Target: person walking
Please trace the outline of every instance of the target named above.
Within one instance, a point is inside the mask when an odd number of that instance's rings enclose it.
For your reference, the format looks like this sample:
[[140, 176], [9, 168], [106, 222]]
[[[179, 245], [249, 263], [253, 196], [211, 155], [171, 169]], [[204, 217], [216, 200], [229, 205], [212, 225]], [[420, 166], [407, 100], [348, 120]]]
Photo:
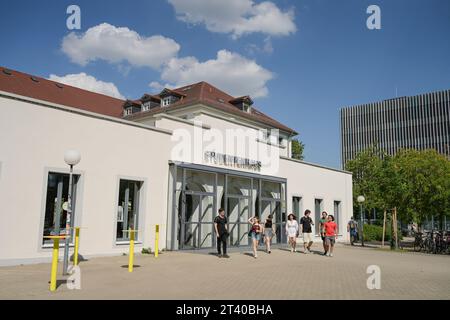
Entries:
[[298, 235], [299, 228], [298, 223], [296, 220], [296, 216], [292, 213], [288, 215], [288, 220], [286, 224], [286, 234], [288, 238], [288, 242], [291, 248], [291, 252], [296, 252], [296, 239]]
[[327, 212], [323, 211], [321, 215], [321, 219], [319, 221], [319, 233], [321, 237], [324, 251], [324, 255], [328, 254], [327, 253], [326, 249], [325, 236], [325, 231], [324, 226], [327, 221], [327, 216], [328, 216]]
[[[214, 226], [216, 234], [217, 240], [217, 245], [218, 257], [220, 258], [222, 257], [226, 258], [230, 258], [227, 254], [227, 242], [228, 232], [227, 223], [228, 223], [226, 215], [225, 217], [225, 212], [223, 208], [220, 208], [218, 212], [219, 212], [219, 214], [214, 220]], [[222, 255], [222, 246], [223, 248], [223, 257]]]
[[312, 226], [314, 226], [313, 220], [311, 219], [310, 215], [311, 211], [309, 209], [305, 210], [304, 215], [300, 220], [301, 231], [303, 235], [304, 252], [305, 254], [310, 253], [311, 253], [310, 249], [312, 244], [313, 244], [313, 239]]
[[263, 234], [264, 238], [264, 242], [266, 246], [266, 252], [270, 254], [271, 252], [271, 241], [273, 237], [275, 234], [275, 227], [273, 223], [273, 215], [269, 215], [265, 221], [264, 226]]
[[357, 221], [355, 221], [353, 215], [347, 225], [347, 232], [349, 232], [350, 238], [350, 244], [353, 246], [357, 238], [358, 226]]
[[260, 223], [259, 218], [255, 216], [256, 217], [251, 217], [248, 221], [251, 225], [250, 236], [252, 240], [253, 249], [253, 253], [255, 260], [257, 257], [257, 251], [258, 245], [261, 239], [262, 229], [262, 227]]
[[338, 233], [337, 225], [334, 221], [334, 216], [332, 215], [328, 215], [327, 220], [328, 220], [325, 224], [324, 226], [325, 230], [325, 238], [326, 252], [328, 253], [324, 254], [330, 257], [333, 257], [333, 251], [336, 239], [337, 239]]

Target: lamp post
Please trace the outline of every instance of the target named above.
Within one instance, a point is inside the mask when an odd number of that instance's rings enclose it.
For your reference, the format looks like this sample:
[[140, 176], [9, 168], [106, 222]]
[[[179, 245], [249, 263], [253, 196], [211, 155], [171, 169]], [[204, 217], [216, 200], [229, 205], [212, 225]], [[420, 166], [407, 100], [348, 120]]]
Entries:
[[361, 230], [361, 245], [364, 246], [364, 225], [363, 208], [363, 204], [365, 200], [365, 197], [361, 195], [357, 197], [357, 201], [360, 205], [360, 210]]
[[64, 160], [70, 167], [69, 181], [68, 198], [68, 203], [66, 219], [66, 232], [65, 247], [63, 265], [63, 274], [66, 275], [68, 274], [69, 246], [70, 242], [71, 227], [72, 205], [72, 189], [73, 171], [73, 167], [79, 163], [81, 159], [80, 152], [75, 150], [67, 150], [64, 155]]

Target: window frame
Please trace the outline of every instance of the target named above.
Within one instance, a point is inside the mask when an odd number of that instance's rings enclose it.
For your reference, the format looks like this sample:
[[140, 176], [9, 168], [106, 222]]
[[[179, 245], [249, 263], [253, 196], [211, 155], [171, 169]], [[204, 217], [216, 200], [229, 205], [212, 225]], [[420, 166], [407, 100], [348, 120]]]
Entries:
[[[342, 235], [341, 231], [340, 233], [342, 221], [342, 211], [343, 201], [339, 199], [334, 199], [333, 202], [333, 214], [335, 218], [335, 221], [338, 227], [338, 235]], [[335, 211], [334, 212], [336, 202], [340, 203], [338, 205], [339, 215], [337, 215]]]
[[[48, 177], [50, 173], [70, 174], [70, 168], [54, 167], [45, 167], [42, 177], [41, 208], [41, 213], [40, 220], [39, 224], [37, 228], [37, 252], [44, 252], [49, 250], [53, 248], [53, 243], [43, 243], [43, 234], [45, 223], [46, 206], [48, 183]], [[76, 204], [74, 208], [73, 219], [73, 226], [82, 226], [82, 222], [83, 218], [82, 213], [83, 213], [82, 206], [83, 208], [84, 188], [84, 179], [85, 173], [81, 170], [77, 170], [75, 166], [73, 171], [73, 175], [80, 176], [76, 185]], [[72, 237], [70, 244], [70, 246], [74, 246], [74, 238]], [[64, 246], [66, 242], [62, 241], [60, 243], [60, 247]]]
[[299, 194], [291, 194], [291, 212], [295, 214], [296, 214], [294, 211], [294, 198], [299, 198], [299, 212], [297, 217], [298, 221], [303, 215], [303, 202], [304, 198], [303, 195]]
[[117, 175], [116, 178], [116, 190], [114, 200], [113, 211], [114, 217], [112, 220], [113, 225], [112, 228], [112, 232], [113, 237], [112, 242], [112, 247], [114, 248], [129, 244], [131, 242], [128, 240], [119, 240], [117, 237], [118, 211], [118, 202], [120, 194], [120, 181], [125, 180], [137, 182], [141, 182], [141, 186], [139, 191], [138, 212], [138, 231], [135, 237], [135, 245], [142, 246], [145, 240], [146, 235], [143, 229], [145, 228], [146, 212], [147, 190], [147, 178], [141, 177], [122, 175]]
[[125, 108], [124, 112], [124, 116], [127, 116], [132, 114], [133, 113], [132, 108], [133, 107], [127, 107], [129, 108]]

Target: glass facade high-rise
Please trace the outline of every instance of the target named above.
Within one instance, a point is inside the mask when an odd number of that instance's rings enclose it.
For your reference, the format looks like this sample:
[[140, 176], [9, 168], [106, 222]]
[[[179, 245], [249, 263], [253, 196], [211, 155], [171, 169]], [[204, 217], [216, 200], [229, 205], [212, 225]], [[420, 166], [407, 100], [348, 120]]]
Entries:
[[340, 113], [341, 141], [341, 155], [342, 167], [344, 168], [347, 161], [352, 159], [360, 152], [375, 144], [389, 155], [394, 155], [399, 149], [414, 149], [418, 150], [433, 149], [450, 159], [450, 90], [446, 90], [409, 97], [402, 97], [373, 103], [341, 108]]

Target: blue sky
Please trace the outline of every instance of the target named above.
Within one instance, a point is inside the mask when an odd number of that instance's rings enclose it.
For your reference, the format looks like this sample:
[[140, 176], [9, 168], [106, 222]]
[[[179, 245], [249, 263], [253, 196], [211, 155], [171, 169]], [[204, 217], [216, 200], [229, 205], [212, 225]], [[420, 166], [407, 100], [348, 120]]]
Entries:
[[[262, 8], [261, 1], [243, 0], [239, 3], [233, 0], [236, 10], [214, 10], [214, 3], [200, 12], [194, 7], [199, 0], [192, 0], [192, 8], [178, 0], [126, 1], [0, 1], [0, 42], [0, 65], [45, 77], [84, 73], [96, 81], [111, 82], [124, 98], [138, 98], [145, 92], [156, 92], [159, 85], [175, 85], [191, 79], [198, 80], [206, 69], [211, 82], [224, 83], [233, 94], [240, 94], [243, 89], [256, 96], [255, 105], [281, 122], [297, 130], [306, 146], [306, 161], [340, 168], [339, 107], [391, 98], [450, 88], [450, 0], [370, 0], [303, 0], [273, 0], [271, 6]], [[126, 34], [137, 33], [140, 40], [158, 36], [163, 39], [168, 52], [161, 52], [163, 63], [136, 56], [123, 48], [121, 41], [113, 42], [114, 50], [100, 48], [83, 37], [88, 29], [97, 27], [105, 22], [109, 31], [123, 26], [127, 28]], [[72, 31], [66, 28], [66, 7], [76, 3], [81, 9], [81, 28], [67, 44], [83, 43], [83, 49], [63, 50], [62, 44]], [[370, 30], [366, 27], [367, 7], [374, 4], [381, 8], [381, 30]], [[249, 22], [264, 9], [280, 15], [283, 21], [263, 18], [259, 23]], [[221, 69], [225, 60], [249, 72], [245, 75], [225, 72]], [[244, 3], [249, 9], [242, 17], [232, 17]], [[169, 57], [172, 64], [167, 67]]]

